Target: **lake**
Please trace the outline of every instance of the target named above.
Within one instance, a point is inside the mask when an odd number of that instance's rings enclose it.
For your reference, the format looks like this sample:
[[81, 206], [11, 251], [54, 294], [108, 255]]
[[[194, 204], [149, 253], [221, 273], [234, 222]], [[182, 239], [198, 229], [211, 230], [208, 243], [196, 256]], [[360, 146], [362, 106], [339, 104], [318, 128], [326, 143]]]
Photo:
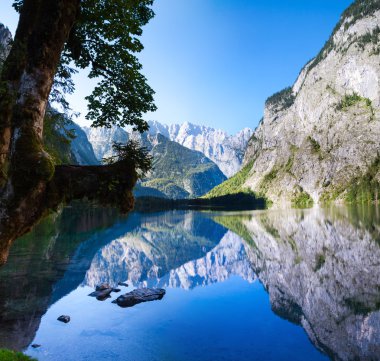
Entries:
[[[0, 268], [0, 346], [20, 350], [40, 360], [125, 360], [129, 361], [178, 360], [309, 360], [380, 360], [380, 207], [371, 206], [318, 208], [306, 210], [273, 210], [242, 212], [217, 212], [171, 211], [155, 213], [132, 213], [122, 217], [114, 210], [88, 207], [78, 204], [48, 218], [13, 245], [7, 264]], [[140, 287], [164, 288], [167, 294], [160, 300], [143, 303], [125, 309], [111, 302], [120, 295]], [[111, 298], [101, 301], [88, 295], [103, 281], [121, 289], [121, 293], [111, 293]], [[71, 320], [67, 325], [56, 320], [59, 315], [69, 315]], [[40, 348], [32, 348], [31, 344], [40, 344]], [[116, 286], [123, 281], [129, 286]]]

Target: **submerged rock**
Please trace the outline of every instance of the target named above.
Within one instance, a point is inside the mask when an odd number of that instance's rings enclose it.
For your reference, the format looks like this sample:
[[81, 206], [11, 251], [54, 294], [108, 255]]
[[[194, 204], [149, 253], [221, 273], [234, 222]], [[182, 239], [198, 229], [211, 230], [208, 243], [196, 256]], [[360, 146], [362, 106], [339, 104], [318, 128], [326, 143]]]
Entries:
[[97, 291], [101, 291], [106, 290], [112, 288], [108, 283], [101, 283], [101, 284], [96, 286], [95, 290]]
[[[101, 290], [97, 290], [89, 294], [89, 296], [94, 297], [96, 297], [96, 299], [102, 301], [108, 298], [110, 298], [110, 294], [114, 289], [110, 287], [110, 288], [103, 289]], [[98, 289], [98, 286], [97, 287]]]
[[131, 307], [137, 304], [144, 302], [152, 301], [157, 300], [161, 300], [166, 292], [164, 289], [158, 289], [142, 288], [140, 289], [136, 289], [130, 292], [120, 296], [112, 302], [117, 304], [121, 307]]
[[62, 315], [58, 317], [57, 320], [62, 322], [66, 323], [70, 322], [70, 316], [66, 315]]

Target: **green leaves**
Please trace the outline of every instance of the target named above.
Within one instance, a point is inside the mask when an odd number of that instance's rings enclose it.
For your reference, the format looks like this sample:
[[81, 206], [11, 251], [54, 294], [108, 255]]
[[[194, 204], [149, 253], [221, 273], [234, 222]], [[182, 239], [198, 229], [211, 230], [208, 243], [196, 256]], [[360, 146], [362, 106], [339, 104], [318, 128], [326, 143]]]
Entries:
[[107, 158], [103, 158], [103, 163], [108, 164], [113, 164], [117, 162], [125, 162], [132, 163], [136, 170], [137, 174], [139, 178], [143, 178], [148, 171], [151, 170], [153, 157], [149, 153], [148, 149], [146, 147], [142, 147], [139, 142], [133, 140], [129, 140], [126, 144], [115, 142], [113, 144], [113, 150], [115, 155]]
[[[61, 57], [61, 63], [57, 71], [53, 88], [50, 97], [50, 101], [60, 103], [66, 113], [70, 108], [65, 98], [65, 94], [71, 94], [74, 90], [72, 76], [76, 71], [74, 67], [80, 69], [90, 68], [89, 78], [99, 78], [99, 82], [91, 94], [87, 97], [89, 113], [85, 117], [92, 121], [95, 127], [101, 126], [110, 127], [114, 125], [122, 126], [130, 125], [139, 132], [145, 132], [148, 128], [148, 124], [141, 118], [143, 114], [157, 109], [154, 103], [154, 92], [147, 83], [147, 79], [141, 74], [142, 66], [135, 55], [143, 50], [143, 46], [139, 38], [142, 34], [142, 27], [147, 24], [154, 15], [152, 8], [153, 0], [80, 0], [80, 14], [72, 30]], [[23, 0], [15, 0], [13, 6], [18, 12], [22, 8]]]
[[77, 22], [72, 30], [67, 44], [63, 52], [62, 61], [67, 68], [71, 60], [79, 68], [90, 68], [89, 77], [101, 79], [91, 94], [87, 98], [89, 111], [86, 118], [93, 121], [93, 127], [102, 126], [109, 127], [113, 125], [123, 126], [130, 125], [136, 130], [142, 132], [148, 129], [147, 123], [142, 119], [142, 114], [156, 109], [153, 98], [154, 92], [149, 86], [146, 79], [141, 73], [142, 66], [135, 54], [144, 49], [138, 37], [142, 34], [142, 28], [154, 15], [151, 7], [153, 0], [82, 0], [80, 15]]

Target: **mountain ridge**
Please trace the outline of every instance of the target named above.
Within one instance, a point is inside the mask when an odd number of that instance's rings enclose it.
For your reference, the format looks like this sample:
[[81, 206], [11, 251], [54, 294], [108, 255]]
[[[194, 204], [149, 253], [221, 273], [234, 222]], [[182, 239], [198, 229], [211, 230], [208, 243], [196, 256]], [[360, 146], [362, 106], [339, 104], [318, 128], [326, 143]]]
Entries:
[[93, 144], [98, 160], [112, 155], [112, 142], [119, 142], [124, 143], [130, 139], [138, 141], [142, 146], [146, 147], [153, 157], [153, 170], [135, 187], [135, 196], [139, 197], [146, 196], [160, 197], [178, 199], [196, 197], [203, 195], [226, 179], [216, 164], [209, 159], [201, 152], [189, 149], [176, 142], [172, 141], [160, 132], [152, 133], [147, 132], [142, 134], [135, 132], [128, 133], [127, 131], [121, 128], [113, 127], [115, 128], [84, 128], [90, 142]]
[[[237, 188], [248, 189], [269, 199], [277, 206], [305, 206], [332, 201], [365, 202], [376, 200], [380, 187], [380, 163], [379, 159], [380, 139], [380, 1], [356, 1], [342, 16], [330, 39], [320, 53], [304, 67], [293, 86], [275, 94], [266, 101], [263, 119], [250, 139], [244, 157], [244, 178]], [[219, 193], [228, 192], [228, 183], [219, 186]]]
[[217, 165], [228, 178], [237, 173], [241, 168], [243, 160], [244, 152], [249, 140], [253, 133], [253, 130], [249, 128], [244, 128], [234, 135], [230, 135], [223, 130], [201, 125], [197, 125], [189, 122], [185, 122], [181, 124], [175, 124], [167, 125], [153, 120], [147, 122], [150, 128], [148, 132], [152, 134], [160, 133], [172, 140], [190, 149], [199, 151], [203, 153]]

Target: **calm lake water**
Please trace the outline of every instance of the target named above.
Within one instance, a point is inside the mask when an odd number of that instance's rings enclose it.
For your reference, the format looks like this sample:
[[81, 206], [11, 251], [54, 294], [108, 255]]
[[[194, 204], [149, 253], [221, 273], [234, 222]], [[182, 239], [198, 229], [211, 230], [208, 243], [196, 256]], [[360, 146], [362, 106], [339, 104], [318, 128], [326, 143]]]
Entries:
[[[47, 219], [32, 232], [14, 244], [7, 264], [0, 269], [0, 346], [21, 350], [40, 360], [125, 360], [129, 361], [178, 360], [287, 360], [380, 360], [380, 208], [368, 207], [273, 211], [233, 212], [206, 212], [174, 211], [148, 214], [132, 213], [127, 217], [120, 216], [114, 211], [75, 205]], [[139, 287], [158, 287], [167, 289], [162, 300], [142, 303], [130, 308], [122, 308], [110, 302], [121, 294], [112, 292], [112, 298], [102, 301], [87, 296], [102, 281], [116, 286], [119, 282], [128, 282], [128, 287], [120, 287], [124, 293]], [[57, 320], [57, 316], [71, 315], [71, 322], [65, 325]], [[35, 343], [42, 346], [35, 349], [30, 346]]]

